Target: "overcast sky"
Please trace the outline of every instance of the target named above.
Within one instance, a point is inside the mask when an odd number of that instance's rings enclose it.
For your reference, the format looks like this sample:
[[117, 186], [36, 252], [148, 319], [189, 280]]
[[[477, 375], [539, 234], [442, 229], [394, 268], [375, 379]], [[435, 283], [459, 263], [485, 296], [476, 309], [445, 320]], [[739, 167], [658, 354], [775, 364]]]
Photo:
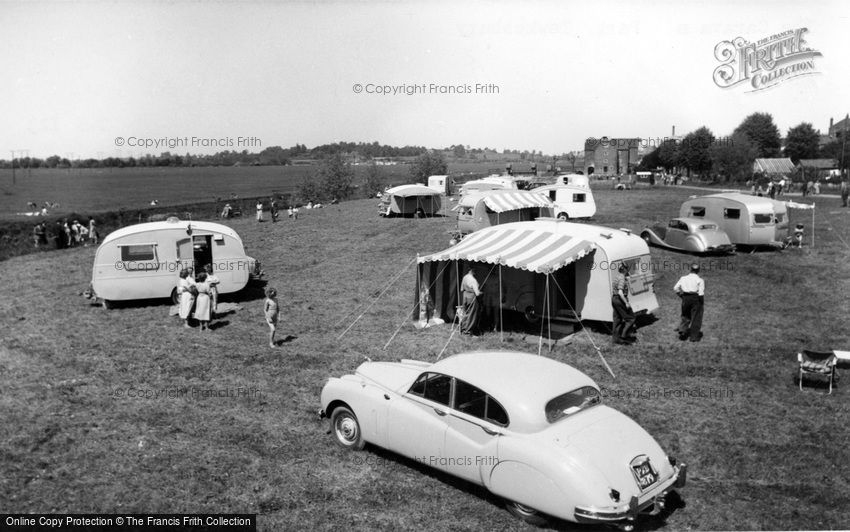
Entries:
[[[705, 124], [717, 135], [729, 134], [743, 118], [754, 111], [770, 112], [784, 136], [788, 128], [807, 120], [825, 133], [831, 117], [841, 119], [850, 111], [850, 2], [629, 2], [370, 2], [95, 2], [0, 3], [0, 73], [0, 158], [9, 158], [11, 150], [28, 149], [33, 156], [106, 157], [165, 152], [168, 147], [144, 148], [127, 146], [145, 139], [179, 138], [222, 139], [254, 138], [251, 144], [229, 148], [256, 151], [268, 146], [315, 145], [340, 141], [443, 147], [460, 143], [474, 147], [511, 148], [557, 153], [581, 149], [587, 136], [656, 137], [687, 132]], [[823, 54], [814, 58], [815, 74], [796, 77], [767, 90], [753, 91], [749, 83], [722, 89], [713, 80], [716, 44], [740, 36], [752, 42], [804, 26], [806, 46]], [[425, 93], [386, 95], [374, 93], [376, 86], [424, 85]], [[198, 145], [170, 150], [179, 153], [211, 153], [219, 150]], [[448, 85], [473, 90], [468, 94], [439, 94]]]

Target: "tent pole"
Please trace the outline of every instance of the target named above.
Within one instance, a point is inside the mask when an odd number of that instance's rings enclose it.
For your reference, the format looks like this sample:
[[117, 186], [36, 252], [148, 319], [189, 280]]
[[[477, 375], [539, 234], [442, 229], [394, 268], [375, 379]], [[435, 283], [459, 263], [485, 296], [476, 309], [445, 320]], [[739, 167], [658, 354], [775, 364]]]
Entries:
[[547, 273], [547, 295], [548, 299], [547, 308], [547, 313], [548, 317], [547, 321], [548, 329], [549, 349], [550, 353], [552, 350], [551, 324], [551, 298], [549, 295], [550, 289], [549, 284], [549, 280], [553, 273]]
[[504, 343], [503, 332], [504, 334], [503, 320], [502, 297], [502, 272], [501, 263], [499, 263], [499, 291], [498, 298], [499, 318], [500, 338], [500, 342]]
[[812, 214], [812, 247], [814, 250], [815, 244], [815, 204], [813, 201]]

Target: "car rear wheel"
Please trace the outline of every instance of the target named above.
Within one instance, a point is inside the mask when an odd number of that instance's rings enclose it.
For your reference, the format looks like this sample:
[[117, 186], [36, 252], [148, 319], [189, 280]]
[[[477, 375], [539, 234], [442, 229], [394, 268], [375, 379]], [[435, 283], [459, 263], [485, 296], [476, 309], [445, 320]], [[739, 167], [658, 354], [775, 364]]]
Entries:
[[548, 523], [548, 519], [543, 514], [531, 508], [510, 500], [506, 500], [506, 507], [509, 512], [516, 517], [525, 522], [537, 526], [542, 526]]
[[365, 445], [358, 419], [352, 411], [346, 407], [339, 407], [335, 408], [331, 416], [331, 427], [337, 444], [346, 449], [361, 450]]
[[567, 213], [563, 212], [559, 214], [558, 214], [557, 218], [560, 220], [561, 220], [565, 221], [569, 219], [569, 215]]

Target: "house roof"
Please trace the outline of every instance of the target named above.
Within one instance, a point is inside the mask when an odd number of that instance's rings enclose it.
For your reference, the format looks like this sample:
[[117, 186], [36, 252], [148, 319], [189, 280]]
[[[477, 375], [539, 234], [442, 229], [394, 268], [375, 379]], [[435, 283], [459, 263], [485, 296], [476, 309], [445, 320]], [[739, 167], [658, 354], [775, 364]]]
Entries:
[[833, 169], [838, 168], [838, 163], [836, 159], [801, 159], [797, 165], [804, 168], [827, 169]]
[[767, 174], [785, 174], [794, 173], [796, 169], [790, 158], [756, 158], [753, 167], [753, 172], [761, 172]]

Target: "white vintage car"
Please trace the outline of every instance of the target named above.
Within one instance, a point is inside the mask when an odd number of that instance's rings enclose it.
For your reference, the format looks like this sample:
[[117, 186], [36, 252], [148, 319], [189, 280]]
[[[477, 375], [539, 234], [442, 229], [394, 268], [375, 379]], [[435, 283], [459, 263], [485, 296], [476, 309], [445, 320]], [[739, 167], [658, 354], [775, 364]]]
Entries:
[[686, 466], [665, 454], [656, 441], [629, 417], [601, 403], [601, 392], [593, 380], [575, 368], [542, 356], [515, 352], [494, 351], [460, 354], [432, 363], [409, 360], [362, 363], [354, 374], [328, 380], [322, 391], [320, 417], [329, 419], [335, 441], [345, 448], [360, 450], [368, 442], [483, 486], [506, 501], [509, 512], [530, 523], [543, 525], [549, 515], [572, 522], [616, 524], [629, 531], [640, 513], [657, 514], [663, 509], [668, 492], [685, 484]]

